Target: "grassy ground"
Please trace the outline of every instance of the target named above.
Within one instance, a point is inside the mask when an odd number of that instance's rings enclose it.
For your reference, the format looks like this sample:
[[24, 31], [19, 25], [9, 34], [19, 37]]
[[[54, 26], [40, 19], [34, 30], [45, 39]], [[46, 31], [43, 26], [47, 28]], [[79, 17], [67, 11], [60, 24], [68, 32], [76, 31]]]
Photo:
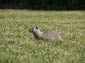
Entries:
[[[85, 11], [40, 11], [16, 10], [0, 10], [0, 63], [85, 63]], [[49, 41], [39, 41], [35, 40], [33, 36], [28, 30], [31, 26], [36, 26], [40, 27], [41, 30], [45, 32], [47, 31], [51, 32], [52, 31], [56, 31], [60, 33], [64, 39], [64, 41], [62, 42], [54, 41], [47, 42]]]

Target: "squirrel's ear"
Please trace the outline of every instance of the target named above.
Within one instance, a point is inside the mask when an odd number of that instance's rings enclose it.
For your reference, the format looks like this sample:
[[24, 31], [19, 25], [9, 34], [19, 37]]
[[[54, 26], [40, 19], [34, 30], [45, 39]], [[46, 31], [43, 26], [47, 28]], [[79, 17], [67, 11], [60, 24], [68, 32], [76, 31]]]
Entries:
[[38, 27], [35, 28], [38, 29]]

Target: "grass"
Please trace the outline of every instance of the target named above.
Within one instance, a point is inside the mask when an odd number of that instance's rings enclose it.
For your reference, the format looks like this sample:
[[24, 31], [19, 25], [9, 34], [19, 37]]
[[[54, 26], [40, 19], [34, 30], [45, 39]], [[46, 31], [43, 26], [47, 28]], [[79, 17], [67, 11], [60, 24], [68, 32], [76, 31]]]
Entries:
[[[22, 10], [0, 10], [0, 63], [85, 63], [85, 11], [40, 11]], [[64, 39], [64, 41], [63, 42], [53, 41], [47, 42], [49, 41], [39, 41], [35, 40], [33, 36], [29, 31], [29, 28], [32, 26], [36, 26], [40, 27], [41, 30], [45, 32], [50, 31], [48, 32], [55, 31], [59, 32]]]

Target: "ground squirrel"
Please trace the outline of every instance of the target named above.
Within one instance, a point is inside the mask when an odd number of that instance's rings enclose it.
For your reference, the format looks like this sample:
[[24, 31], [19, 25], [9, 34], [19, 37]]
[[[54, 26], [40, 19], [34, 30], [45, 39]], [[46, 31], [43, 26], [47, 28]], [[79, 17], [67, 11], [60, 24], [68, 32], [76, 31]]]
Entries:
[[33, 27], [29, 29], [29, 32], [33, 33], [33, 34], [35, 38], [35, 39], [40, 40], [58, 40], [63, 41], [63, 37], [62, 39], [61, 36], [56, 32], [50, 32], [52, 33], [45, 32], [47, 33], [40, 31], [41, 30], [37, 27]]

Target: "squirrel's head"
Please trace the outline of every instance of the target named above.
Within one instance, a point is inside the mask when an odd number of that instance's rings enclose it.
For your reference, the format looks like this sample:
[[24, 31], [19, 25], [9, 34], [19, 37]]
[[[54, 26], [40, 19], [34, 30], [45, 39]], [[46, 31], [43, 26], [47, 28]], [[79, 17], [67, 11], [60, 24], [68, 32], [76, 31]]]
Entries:
[[34, 33], [36, 33], [40, 31], [38, 27], [33, 27], [29, 29], [29, 32]]

